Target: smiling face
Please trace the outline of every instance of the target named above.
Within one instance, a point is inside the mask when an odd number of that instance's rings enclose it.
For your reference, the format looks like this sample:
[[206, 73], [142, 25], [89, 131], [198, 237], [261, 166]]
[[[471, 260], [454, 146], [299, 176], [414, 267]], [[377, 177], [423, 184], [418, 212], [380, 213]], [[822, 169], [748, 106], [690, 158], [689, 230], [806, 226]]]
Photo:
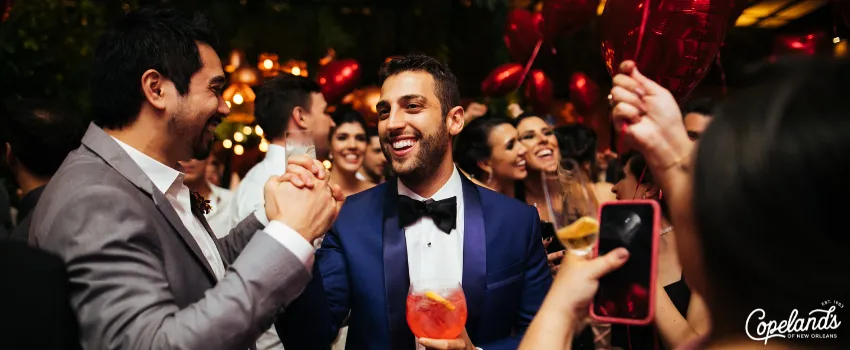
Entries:
[[364, 159], [363, 169], [371, 176], [377, 178], [383, 177], [386, 172], [387, 159], [383, 152], [379, 136], [371, 136], [368, 141], [366, 153]]
[[526, 149], [524, 145], [519, 142], [517, 130], [511, 124], [501, 124], [492, 128], [488, 141], [491, 148], [491, 155], [488, 166], [492, 171], [493, 176], [497, 179], [514, 180], [522, 180], [527, 176], [526, 161]]
[[358, 123], [343, 123], [334, 130], [330, 141], [333, 167], [334, 170], [341, 170], [348, 173], [353, 173], [358, 171], [362, 166], [366, 149], [366, 133], [362, 126]]
[[422, 71], [406, 71], [387, 77], [381, 89], [381, 99], [377, 106], [379, 117], [378, 127], [382, 149], [396, 175], [406, 182], [419, 183], [426, 181], [443, 165], [452, 163], [450, 151], [451, 138], [459, 132], [462, 127], [462, 107], [455, 107], [449, 112], [450, 116], [460, 111], [460, 119], [443, 115], [440, 102], [435, 92], [435, 82], [431, 75]]
[[215, 135], [215, 129], [230, 112], [221, 94], [225, 83], [224, 72], [217, 54], [209, 45], [198, 44], [199, 53], [203, 66], [191, 77], [188, 91], [183, 96], [179, 95], [173, 83], [165, 84], [162, 89], [173, 90], [169, 93], [165, 93], [165, 111], [168, 116], [168, 135], [176, 140], [179, 147], [180, 159], [205, 159], [209, 156]]
[[517, 126], [517, 130], [519, 135], [519, 139], [527, 149], [527, 153], [526, 158], [528, 167], [536, 171], [553, 172], [557, 171], [560, 155], [558, 148], [558, 143], [552, 127], [547, 124], [544, 120], [537, 117], [530, 117], [522, 120]]

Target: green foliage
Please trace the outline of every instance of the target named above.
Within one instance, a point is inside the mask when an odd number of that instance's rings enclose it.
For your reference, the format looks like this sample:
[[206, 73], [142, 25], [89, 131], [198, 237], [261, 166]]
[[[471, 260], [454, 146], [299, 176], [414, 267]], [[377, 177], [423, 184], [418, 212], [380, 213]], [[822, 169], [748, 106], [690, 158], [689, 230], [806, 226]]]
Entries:
[[60, 0], [28, 0], [14, 2], [9, 19], [0, 25], [0, 71], [4, 84], [0, 84], [0, 94], [6, 104], [25, 97], [43, 97], [59, 99], [84, 112], [88, 111], [88, 70], [96, 41], [111, 15], [120, 14], [125, 1], [105, 0], [100, 1], [82, 0], [71, 2]]

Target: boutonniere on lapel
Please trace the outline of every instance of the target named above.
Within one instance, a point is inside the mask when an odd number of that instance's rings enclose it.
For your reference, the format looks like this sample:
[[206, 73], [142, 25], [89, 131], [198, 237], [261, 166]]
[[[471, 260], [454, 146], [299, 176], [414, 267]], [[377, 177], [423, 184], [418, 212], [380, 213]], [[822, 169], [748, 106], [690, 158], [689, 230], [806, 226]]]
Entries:
[[191, 195], [191, 204], [193, 208], [205, 214], [209, 214], [210, 210], [211, 210], [210, 201], [203, 197], [200, 193], [190, 189]]

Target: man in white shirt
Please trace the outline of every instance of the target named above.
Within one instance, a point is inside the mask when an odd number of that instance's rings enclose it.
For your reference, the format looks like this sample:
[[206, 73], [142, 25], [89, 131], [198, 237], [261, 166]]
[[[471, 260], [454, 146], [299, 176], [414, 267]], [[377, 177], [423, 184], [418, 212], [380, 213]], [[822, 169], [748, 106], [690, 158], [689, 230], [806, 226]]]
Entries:
[[[552, 281], [542, 244], [539, 215], [533, 207], [475, 185], [459, 173], [452, 159], [452, 139], [463, 128], [464, 118], [455, 77], [447, 67], [427, 56], [414, 55], [390, 60], [381, 70], [382, 84], [378, 126], [382, 149], [398, 178], [350, 197], [318, 251], [312, 281], [275, 324], [288, 349], [326, 349], [350, 312], [349, 330], [346, 341], [346, 349], [402, 350], [415, 348], [507, 350], [515, 349], [546, 294]], [[411, 282], [435, 279], [456, 281], [462, 285], [469, 315], [464, 330], [456, 339], [416, 339], [406, 320], [406, 299]], [[293, 173], [307, 171], [294, 166], [295, 160], [288, 169]]]
[[[263, 187], [270, 176], [278, 176], [284, 173], [286, 169], [285, 132], [290, 131], [308, 131], [312, 133], [318, 159], [326, 159], [329, 147], [329, 132], [334, 125], [330, 115], [326, 112], [327, 104], [317, 83], [304, 77], [285, 74], [265, 82], [257, 90], [255, 104], [255, 114], [258, 125], [262, 128], [264, 135], [269, 142], [269, 147], [264, 159], [252, 168], [241, 181], [234, 194], [235, 203], [232, 207], [230, 215], [230, 224], [234, 226], [264, 206]], [[259, 338], [257, 345], [259, 350], [284, 349], [273, 327]]]
[[221, 61], [211, 45], [216, 41], [204, 16], [186, 17], [170, 9], [144, 8], [131, 12], [103, 35], [94, 56], [92, 101], [95, 124], [90, 125], [80, 148], [70, 153], [47, 186], [34, 212], [30, 234], [32, 244], [59, 255], [66, 264], [71, 306], [80, 325], [80, 341], [85, 349], [251, 349], [259, 336], [287, 304], [300, 293], [309, 280], [313, 257], [311, 242], [325, 231], [336, 215], [336, 203], [343, 199], [339, 188], [329, 185], [318, 161], [314, 165], [320, 178], [305, 179], [311, 186], [299, 190], [283, 177], [268, 179], [265, 188], [266, 206], [240, 223], [225, 238], [216, 240], [204, 217], [205, 204], [186, 187], [178, 162], [208, 157], [215, 127], [230, 112], [221, 95], [225, 82]]
[[227, 235], [232, 228], [236, 226], [231, 223], [232, 192], [224, 188], [215, 185], [209, 182], [207, 174], [210, 168], [207, 164], [212, 161], [212, 155], [206, 159], [202, 160], [193, 159], [187, 162], [180, 162], [185, 174], [184, 183], [190, 190], [195, 192], [209, 202], [209, 211], [204, 215], [209, 225], [218, 239]]

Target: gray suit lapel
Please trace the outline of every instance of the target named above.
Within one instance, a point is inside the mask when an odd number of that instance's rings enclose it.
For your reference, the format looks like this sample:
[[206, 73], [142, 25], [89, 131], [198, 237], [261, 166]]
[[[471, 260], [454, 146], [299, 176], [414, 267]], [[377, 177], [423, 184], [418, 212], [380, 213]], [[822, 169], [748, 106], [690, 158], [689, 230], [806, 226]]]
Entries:
[[205, 269], [213, 282], [217, 280], [212, 269], [194, 238], [182, 222], [173, 207], [147, 176], [122, 148], [107, 134], [92, 122], [82, 140], [84, 145], [137, 187], [151, 197], [158, 209], [177, 232], [192, 252], [194, 256]]

